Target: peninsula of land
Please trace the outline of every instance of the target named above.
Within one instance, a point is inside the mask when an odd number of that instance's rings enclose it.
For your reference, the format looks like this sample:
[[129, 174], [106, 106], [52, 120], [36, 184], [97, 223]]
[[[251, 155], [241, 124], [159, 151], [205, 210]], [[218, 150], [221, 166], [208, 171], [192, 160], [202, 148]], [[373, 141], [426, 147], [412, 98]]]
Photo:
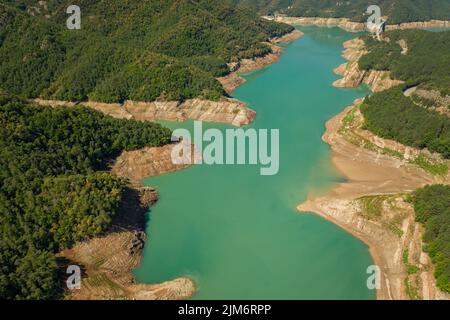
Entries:
[[[155, 147], [123, 152], [115, 161], [111, 168], [111, 174], [129, 181], [129, 187], [118, 213], [109, 229], [104, 235], [77, 244], [71, 248], [61, 252], [57, 255], [67, 263], [74, 263], [83, 267], [82, 285], [80, 290], [66, 291], [68, 299], [82, 300], [93, 299], [171, 300], [187, 299], [195, 293], [196, 289], [194, 281], [186, 276], [159, 284], [137, 284], [131, 271], [140, 264], [144, 246], [146, 242], [151, 246], [151, 235], [146, 236], [144, 217], [149, 208], [158, 201], [158, 193], [155, 188], [142, 186], [142, 179], [188, 168], [188, 165], [176, 165], [172, 163], [171, 155], [174, 143], [161, 147]], [[182, 103], [172, 102], [137, 102], [127, 101], [123, 104], [111, 104], [91, 102], [80, 103], [112, 117], [123, 119], [134, 119], [142, 121], [166, 120], [175, 121], [182, 121], [189, 119], [228, 123], [238, 127], [249, 123], [255, 118], [255, 112], [245, 107], [244, 103], [232, 98], [225, 98], [220, 102], [193, 99]], [[273, 53], [260, 58], [243, 60], [229, 76], [239, 78], [238, 71], [247, 72], [264, 67], [277, 61], [281, 54], [282, 48], [272, 43]], [[60, 101], [36, 99], [35, 103], [42, 105], [75, 107], [78, 103]], [[297, 30], [280, 38], [273, 39], [273, 43], [289, 42], [300, 37], [302, 33]]]

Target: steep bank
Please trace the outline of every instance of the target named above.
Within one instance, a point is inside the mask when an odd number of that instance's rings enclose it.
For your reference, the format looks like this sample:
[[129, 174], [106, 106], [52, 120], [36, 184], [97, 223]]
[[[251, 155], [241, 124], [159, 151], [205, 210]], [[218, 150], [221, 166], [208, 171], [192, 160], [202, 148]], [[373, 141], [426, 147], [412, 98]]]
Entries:
[[[230, 124], [237, 127], [245, 126], [253, 121], [256, 116], [256, 112], [246, 107], [245, 103], [232, 98], [223, 98], [218, 101], [213, 101], [198, 99], [187, 100], [183, 102], [171, 101], [140, 102], [132, 101], [127, 101], [123, 104], [113, 103], [102, 103], [89, 101], [79, 103], [81, 104], [116, 118], [130, 119], [134, 119], [142, 121], [155, 121], [159, 120], [176, 121], [184, 121], [189, 119]], [[62, 101], [35, 99], [34, 102], [40, 105], [45, 105], [56, 106], [60, 105], [69, 107], [77, 105], [78, 103]]]
[[415, 221], [413, 208], [405, 200], [405, 194], [425, 185], [435, 183], [450, 183], [450, 176], [434, 176], [413, 163], [419, 155], [426, 156], [432, 161], [436, 155], [427, 154], [423, 155], [423, 151], [403, 146], [397, 142], [380, 138], [361, 128], [363, 119], [356, 105], [352, 106], [327, 122], [323, 140], [331, 146], [333, 164], [348, 178], [347, 182], [339, 184], [325, 196], [310, 196], [306, 202], [298, 206], [299, 211], [313, 212], [338, 225], [362, 240], [368, 245], [375, 264], [379, 266], [382, 274], [381, 287], [377, 292], [377, 299], [449, 299], [449, 296], [436, 288], [432, 265], [429, 256], [423, 251], [422, 236], [422, 227]]
[[355, 88], [364, 83], [368, 85], [374, 93], [385, 90], [400, 84], [403, 82], [401, 81], [391, 79], [389, 71], [365, 70], [360, 70], [358, 63], [359, 59], [366, 53], [364, 41], [358, 38], [345, 42], [344, 45], [343, 57], [349, 61], [334, 69], [335, 74], [342, 76], [343, 78], [338, 80], [333, 83], [334, 87], [347, 88]]
[[[309, 25], [327, 27], [338, 27], [350, 32], [361, 32], [367, 30], [367, 24], [362, 22], [354, 22], [346, 18], [330, 18], [308, 17], [297, 17], [277, 16], [276, 18], [268, 16], [264, 16], [263, 18], [293, 25]], [[389, 24], [386, 26], [386, 30], [400, 30], [422, 28], [450, 28], [450, 21], [434, 20], [430, 21], [418, 22], [412, 22], [397, 24]]]
[[273, 38], [271, 41], [267, 43], [272, 48], [272, 53], [264, 56], [251, 59], [242, 59], [241, 61], [229, 65], [231, 73], [224, 77], [221, 77], [217, 79], [222, 85], [227, 93], [231, 95], [236, 88], [245, 83], [245, 79], [239, 76], [239, 73], [246, 73], [264, 68], [265, 67], [278, 61], [284, 49], [276, 44], [287, 43], [300, 38], [303, 34], [300, 30], [295, 30], [290, 33], [278, 38]]
[[134, 185], [126, 190], [122, 203], [108, 231], [102, 236], [77, 244], [70, 249], [62, 251], [58, 256], [64, 265], [75, 264], [80, 266], [83, 271], [80, 289], [67, 291], [67, 299], [83, 300], [88, 299], [139, 299], [146, 300], [187, 299], [195, 293], [195, 284], [190, 278], [179, 278], [159, 284], [137, 284], [131, 271], [140, 264], [142, 253], [147, 237], [145, 233], [145, 215], [148, 210], [158, 199], [158, 193], [153, 187], [139, 187], [141, 179], [183, 169], [187, 165], [173, 165], [170, 156], [173, 145], [167, 145], [163, 147], [150, 148], [129, 152], [124, 152], [112, 167], [112, 173], [116, 175], [130, 180]]

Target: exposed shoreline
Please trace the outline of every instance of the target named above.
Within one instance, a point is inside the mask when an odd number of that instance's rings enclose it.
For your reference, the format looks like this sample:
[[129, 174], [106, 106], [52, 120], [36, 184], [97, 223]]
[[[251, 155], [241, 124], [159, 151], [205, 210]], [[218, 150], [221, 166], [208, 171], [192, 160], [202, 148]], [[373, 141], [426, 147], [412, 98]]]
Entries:
[[222, 85], [227, 94], [231, 95], [235, 89], [247, 81], [238, 74], [247, 73], [262, 69], [278, 61], [279, 60], [284, 49], [276, 44], [287, 43], [295, 40], [305, 35], [301, 31], [294, 29], [293, 31], [281, 37], [271, 39], [271, 41], [266, 43], [271, 46], [272, 52], [270, 54], [252, 59], [244, 59], [236, 63], [229, 65], [231, 73], [224, 77], [221, 77], [217, 79]]
[[129, 100], [122, 104], [116, 103], [104, 103], [89, 101], [79, 103], [55, 100], [33, 99], [34, 103], [45, 106], [61, 106], [72, 107], [81, 104], [110, 116], [121, 119], [133, 119], [141, 121], [156, 121], [161, 120], [181, 122], [185, 121], [189, 119], [211, 122], [224, 123], [239, 127], [247, 125], [255, 119], [256, 115], [256, 111], [247, 108], [246, 104], [236, 99], [228, 98], [223, 97], [220, 101], [214, 101], [199, 99], [191, 99], [183, 102], [173, 101], [138, 102]]
[[[277, 22], [281, 22], [292, 25], [301, 25], [305, 26], [309, 25], [325, 27], [338, 27], [350, 32], [361, 32], [367, 30], [367, 24], [362, 22], [354, 22], [347, 18], [332, 18], [310, 17], [297, 17], [279, 16], [277, 17], [265, 16], [262, 18], [269, 20], [273, 20]], [[400, 30], [422, 28], [450, 28], [450, 21], [440, 20], [429, 20], [431, 21], [413, 22], [409, 22], [397, 24], [388, 24], [386, 27], [386, 31], [393, 30]]]
[[[450, 173], [443, 176], [435, 176], [416, 165], [415, 160], [421, 155], [432, 161], [449, 163], [438, 155], [405, 146], [395, 141], [381, 138], [362, 128], [364, 119], [358, 108], [364, 99], [357, 99], [354, 104], [326, 122], [326, 131], [322, 138], [331, 148], [331, 161], [348, 182], [340, 183], [324, 195], [310, 195], [306, 201], [296, 208], [302, 212], [313, 212], [340, 227], [365, 243], [374, 262], [381, 269], [381, 288], [376, 292], [377, 300], [410, 299], [450, 299], [450, 296], [437, 288], [433, 273], [434, 267], [428, 255], [424, 252], [422, 239], [423, 227], [415, 221], [414, 207], [405, 201], [405, 195], [425, 185], [439, 183], [450, 184]], [[375, 92], [380, 92], [403, 83], [391, 78], [388, 71], [360, 70], [358, 64], [360, 57], [367, 53], [364, 42], [357, 38], [344, 43], [343, 57], [349, 61], [334, 69], [334, 73], [343, 77], [334, 82], [333, 86], [343, 88], [355, 88], [364, 82]], [[387, 30], [418, 27], [449, 27], [449, 22], [439, 22], [434, 25], [412, 24], [393, 26], [388, 26]], [[348, 25], [346, 21], [322, 21], [318, 22], [352, 31], [361, 31], [354, 24]], [[407, 49], [407, 44], [399, 43], [403, 50]], [[416, 272], [411, 273], [411, 265]], [[314, 24], [318, 21], [306, 21]]]
[[403, 81], [392, 79], [389, 71], [368, 70], [361, 70], [358, 63], [360, 58], [367, 53], [364, 42], [361, 38], [357, 38], [344, 42], [344, 49], [342, 56], [348, 61], [333, 70], [335, 74], [342, 76], [342, 78], [337, 80], [333, 83], [333, 87], [344, 88], [355, 88], [364, 83], [368, 85], [373, 93], [383, 91], [403, 83]]
[[68, 260], [72, 264], [79, 265], [83, 271], [81, 288], [77, 290], [66, 291], [66, 299], [81, 300], [91, 299], [95, 300], [112, 299], [153, 300], [177, 300], [190, 298], [196, 291], [195, 281], [186, 276], [156, 284], [148, 284], [136, 283], [132, 270], [140, 264], [145, 243], [149, 243], [145, 230], [145, 215], [149, 208], [157, 202], [159, 197], [158, 192], [153, 187], [142, 187], [142, 179], [184, 169], [189, 165], [174, 165], [171, 160], [171, 154], [174, 144], [170, 144], [160, 147], [146, 148], [129, 152], [125, 152], [116, 160], [111, 169], [112, 174], [118, 177], [126, 179], [131, 183], [124, 193], [121, 205], [108, 230], [102, 235], [80, 243], [75, 244], [72, 248], [64, 250], [58, 254], [58, 258]]
[[[296, 208], [303, 212], [313, 212], [342, 228], [368, 245], [374, 263], [381, 268], [381, 289], [377, 291], [377, 300], [394, 299], [408, 299], [404, 282], [408, 277], [407, 268], [402, 260], [402, 254], [405, 250], [410, 252], [409, 262], [419, 265], [420, 273], [416, 276], [417, 290], [423, 299], [449, 299], [448, 295], [436, 288], [431, 260], [422, 250], [422, 230], [420, 225], [414, 221], [414, 209], [400, 196], [428, 184], [450, 182], [449, 174], [445, 177], [436, 177], [409, 162], [409, 157], [418, 151], [412, 148], [394, 149], [402, 146], [394, 141], [382, 139], [360, 128], [353, 129], [360, 137], [381, 146], [371, 150], [350, 142], [342, 131], [343, 119], [351, 112], [355, 112], [355, 105], [348, 108], [327, 122], [323, 139], [331, 148], [331, 159], [336, 168], [346, 177], [348, 181], [337, 185], [325, 195], [311, 196]], [[362, 198], [367, 196], [378, 197], [386, 197], [391, 199], [382, 202], [382, 216], [372, 220], [363, 215]], [[399, 159], [384, 153], [385, 148], [404, 153], [404, 159]], [[361, 123], [362, 115], [355, 115], [359, 122], [358, 127]], [[395, 204], [394, 209], [390, 208], [391, 202]], [[396, 225], [391, 224], [393, 220], [398, 220]], [[392, 215], [400, 213], [398, 217], [392, 218]]]

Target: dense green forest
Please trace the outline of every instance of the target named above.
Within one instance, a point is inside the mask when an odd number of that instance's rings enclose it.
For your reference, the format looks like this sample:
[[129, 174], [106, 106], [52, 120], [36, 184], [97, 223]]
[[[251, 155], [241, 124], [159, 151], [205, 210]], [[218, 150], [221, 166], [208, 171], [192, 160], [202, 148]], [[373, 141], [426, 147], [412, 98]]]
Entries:
[[90, 98], [106, 102], [119, 102], [127, 99], [146, 100], [164, 99], [181, 100], [196, 97], [216, 99], [225, 94], [223, 89], [215, 77], [226, 74], [228, 70], [226, 63], [245, 58], [264, 55], [272, 51], [270, 47], [262, 42], [292, 31], [293, 27], [261, 19], [251, 11], [233, 6], [229, 1], [209, 0], [130, 0], [126, 1], [92, 0], [81, 0], [76, 2], [81, 9], [81, 30], [69, 30], [66, 26], [66, 8], [73, 3], [68, 0], [57, 0], [47, 1], [45, 6], [31, 0], [3, 1], [0, 5], [0, 89], [29, 98], [40, 97], [54, 99], [78, 101]]
[[57, 265], [54, 253], [63, 248], [69, 247], [76, 241], [85, 239], [99, 234], [106, 229], [119, 208], [126, 182], [102, 171], [119, 152], [149, 146], [159, 146], [170, 142], [171, 131], [156, 124], [114, 119], [85, 107], [66, 108], [62, 107], [54, 108], [30, 105], [22, 100], [2, 93], [0, 100], [0, 299], [56, 299], [62, 290], [57, 277]]
[[431, 151], [441, 153], [446, 159], [450, 158], [450, 118], [444, 115], [426, 109], [413, 103], [409, 97], [405, 97], [403, 93], [403, 86], [399, 86], [394, 88], [374, 94], [366, 98], [364, 102], [360, 107], [365, 119], [365, 128], [384, 138], [393, 139], [406, 145], [421, 148], [427, 148]]
[[447, 0], [354, 0], [350, 1], [332, 0], [234, 0], [234, 2], [257, 11], [261, 14], [272, 14], [276, 12], [291, 16], [306, 17], [326, 17], [347, 18], [359, 22], [367, 20], [366, 10], [371, 5], [376, 5], [380, 6], [383, 16], [388, 16], [388, 22], [394, 24], [403, 22], [422, 21], [428, 21], [432, 19], [443, 20], [450, 20], [450, 2]]
[[[450, 31], [440, 32], [433, 32], [422, 30], [399, 30], [387, 32], [385, 35], [390, 41], [377, 41], [369, 36], [362, 37], [369, 53], [363, 56], [359, 61], [360, 68], [364, 70], [370, 70], [370, 69], [391, 71], [393, 78], [402, 80], [406, 82], [408, 86], [420, 85], [421, 87], [440, 90], [442, 94], [450, 94]], [[408, 48], [407, 54], [402, 54], [402, 49], [397, 42], [400, 40], [405, 40]]]
[[437, 286], [442, 290], [450, 293], [450, 200], [450, 186], [437, 185], [427, 186], [414, 192], [411, 200], [414, 206], [416, 214], [416, 220], [425, 226], [424, 242], [426, 243], [426, 250], [435, 264], [435, 276], [437, 280]]
[[[384, 36], [390, 41], [378, 41], [369, 36], [362, 37], [367, 46], [368, 53], [360, 58], [359, 63], [360, 68], [364, 70], [383, 70], [390, 71], [393, 78], [403, 80], [406, 84], [389, 90], [377, 93], [366, 99], [361, 108], [365, 118], [365, 127], [379, 136], [396, 140], [406, 145], [421, 148], [427, 148], [431, 151], [440, 153], [446, 158], [450, 158], [450, 118], [415, 104], [412, 98], [404, 96], [403, 91], [406, 87], [418, 86], [422, 88], [439, 90], [442, 96], [450, 93], [450, 75], [449, 71], [450, 61], [450, 31], [442, 32], [433, 32], [421, 30], [388, 31]], [[402, 49], [398, 43], [401, 40], [405, 40], [408, 48], [407, 54], [402, 54]]]

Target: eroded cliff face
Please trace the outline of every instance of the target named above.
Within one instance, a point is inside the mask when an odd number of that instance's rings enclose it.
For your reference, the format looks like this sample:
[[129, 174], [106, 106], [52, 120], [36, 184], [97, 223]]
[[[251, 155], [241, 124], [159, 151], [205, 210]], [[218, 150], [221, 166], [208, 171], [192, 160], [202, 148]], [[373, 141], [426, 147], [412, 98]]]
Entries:
[[[155, 121], [159, 120], [178, 121], [184, 121], [189, 119], [230, 124], [237, 127], [245, 126], [253, 121], [256, 116], [256, 112], [246, 107], [246, 104], [238, 100], [229, 98], [223, 98], [218, 101], [214, 101], [198, 99], [187, 100], [183, 102], [171, 101], [138, 102], [134, 101], [127, 101], [123, 104], [111, 103], [102, 103], [90, 101], [79, 103], [81, 104], [116, 118], [127, 119], [134, 119], [142, 121]], [[59, 106], [74, 107], [77, 103], [62, 101], [35, 99], [34, 102], [40, 105]]]
[[188, 100], [182, 103], [174, 102], [160, 102], [156, 101], [152, 103], [128, 101], [123, 106], [126, 111], [131, 114], [134, 119], [149, 121], [159, 120], [180, 121], [184, 121], [188, 119], [212, 122], [226, 123], [238, 127], [244, 126], [252, 122], [256, 116], [256, 112], [246, 107], [245, 103], [235, 99], [224, 98], [219, 101], [213, 101], [197, 99]]
[[[377, 298], [381, 300], [438, 299], [447, 299], [450, 297], [437, 288], [433, 274], [434, 270], [430, 257], [424, 252], [422, 239], [423, 229], [414, 219], [414, 211], [411, 205], [405, 201], [405, 197], [401, 195], [376, 195], [355, 199], [329, 198], [316, 198], [313, 204], [306, 202], [298, 208], [302, 211], [313, 211], [347, 230], [370, 246], [370, 250], [376, 264], [381, 270], [381, 288], [377, 293]], [[378, 206], [377, 211], [367, 208], [367, 202], [375, 202], [370, 206]]]
[[[353, 22], [346, 18], [330, 18], [308, 17], [297, 17], [277, 16], [276, 18], [265, 16], [263, 18], [293, 25], [310, 25], [328, 27], [338, 27], [350, 32], [359, 32], [367, 30], [367, 24], [360, 22]], [[397, 24], [390, 24], [386, 25], [386, 30], [398, 30], [422, 28], [450, 28], [450, 21], [434, 20], [430, 21], [422, 22], [412, 22]]]
[[429, 28], [450, 28], [450, 21], [436, 20], [429, 20], [431, 21], [419, 22], [412, 22], [397, 24], [389, 24], [385, 27], [387, 31], [392, 30], [403, 30], [408, 29]]
[[438, 112], [449, 117], [450, 117], [450, 95], [443, 95], [437, 90], [428, 89], [428, 90], [416, 87], [412, 87], [404, 91], [404, 95], [411, 98], [414, 103], [419, 106], [424, 108]]
[[[73, 102], [53, 100], [35, 99], [33, 102], [40, 105], [72, 107], [76, 105], [81, 104], [116, 118], [125, 119], [134, 119], [142, 121], [155, 121], [159, 120], [176, 121], [185, 121], [189, 119], [209, 122], [224, 123], [239, 127], [250, 124], [256, 118], [256, 112], [248, 108], [245, 103], [235, 99], [223, 97], [219, 101], [214, 101], [197, 98], [187, 100], [182, 102], [174, 101], [159, 101], [149, 102], [135, 101], [127, 100], [123, 104], [115, 103], [104, 103], [92, 101], [80, 102]], [[256, 57], [252, 59], [244, 59], [238, 62], [228, 64], [231, 72], [229, 75], [217, 79], [222, 85], [225, 91], [230, 95], [239, 86], [245, 82], [245, 79], [241, 78], [238, 73], [245, 73], [260, 69], [266, 66], [274, 63], [280, 58], [283, 48], [275, 44], [284, 43], [295, 40], [303, 35], [301, 31], [295, 30], [283, 36], [271, 39], [267, 44], [271, 46], [273, 52], [262, 57]]]
[[266, 55], [262, 57], [258, 57], [251, 59], [243, 59], [236, 63], [229, 64], [229, 66], [231, 73], [224, 77], [216, 78], [222, 85], [227, 94], [231, 95], [236, 88], [243, 84], [246, 80], [238, 75], [241, 73], [246, 73], [261, 69], [278, 61], [284, 49], [276, 44], [278, 44], [290, 42], [303, 36], [302, 32], [298, 30], [294, 30], [291, 32], [281, 37], [274, 38], [269, 42], [266, 43], [272, 48], [272, 53]]
[[338, 80], [333, 83], [334, 87], [347, 88], [355, 88], [364, 83], [368, 85], [374, 93], [385, 90], [403, 83], [402, 81], [391, 79], [389, 71], [384, 71], [370, 70], [368, 71], [359, 69], [358, 60], [366, 53], [364, 41], [358, 38], [357, 39], [353, 39], [344, 43], [343, 57], [349, 61], [334, 69], [334, 72], [338, 75], [342, 76], [343, 78]]
[[263, 57], [259, 57], [252, 59], [243, 59], [237, 63], [229, 66], [231, 70], [235, 70], [226, 76], [218, 78], [217, 79], [222, 85], [224, 89], [228, 95], [232, 95], [235, 89], [247, 81], [238, 74], [241, 73], [248, 73], [252, 71], [258, 70], [276, 62], [280, 57], [283, 50], [282, 48], [271, 43], [272, 53], [268, 54]]

